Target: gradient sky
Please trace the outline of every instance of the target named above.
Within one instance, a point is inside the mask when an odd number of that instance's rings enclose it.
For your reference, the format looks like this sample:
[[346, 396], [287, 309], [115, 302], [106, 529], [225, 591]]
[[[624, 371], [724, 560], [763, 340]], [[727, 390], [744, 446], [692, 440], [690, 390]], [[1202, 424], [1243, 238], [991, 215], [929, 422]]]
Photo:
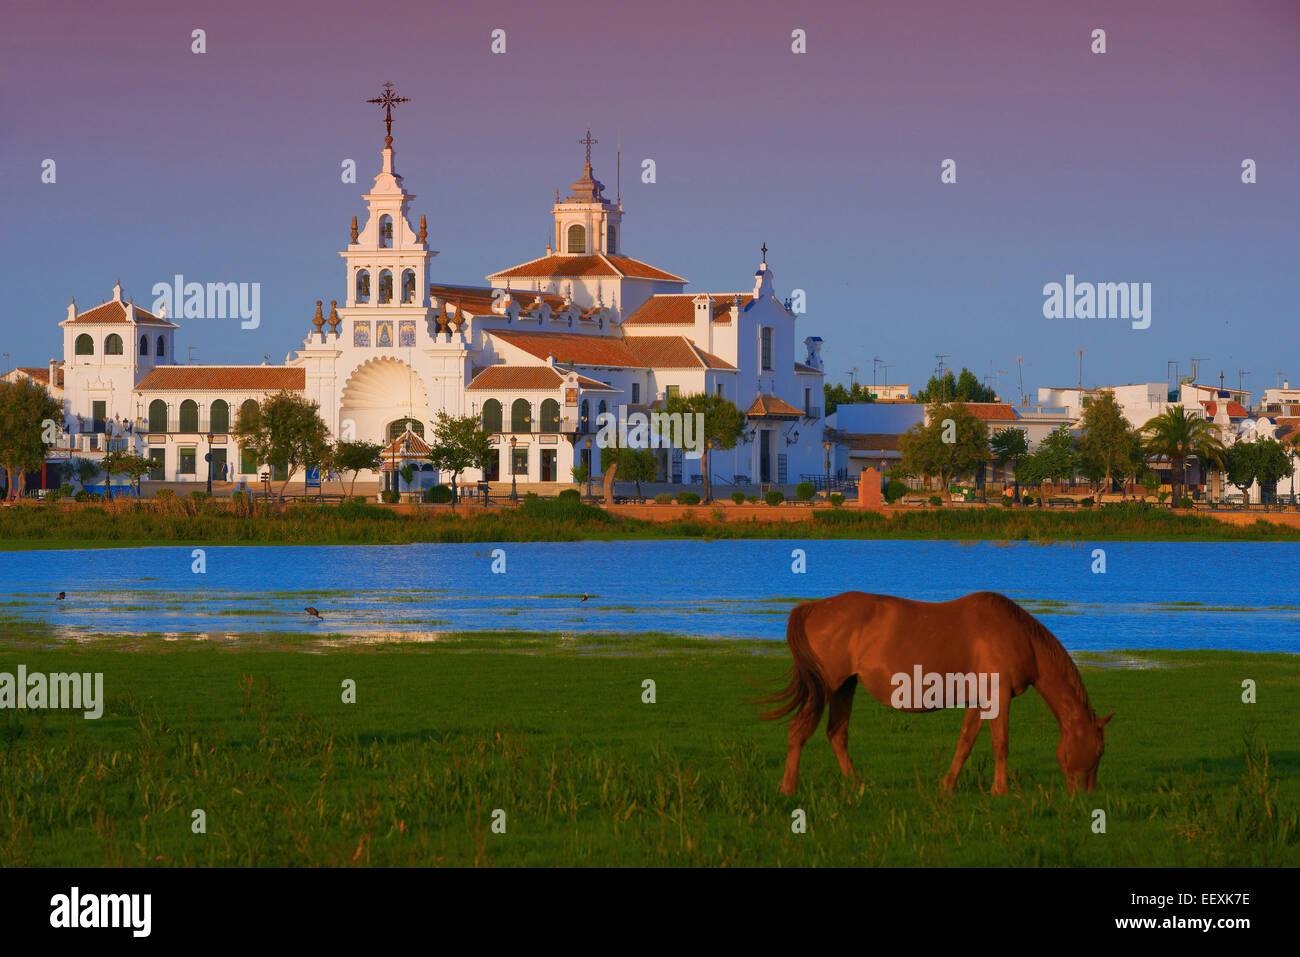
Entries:
[[[616, 148], [623, 150], [624, 251], [691, 280], [690, 290], [748, 290], [764, 240], [781, 296], [802, 287], [809, 302], [798, 334], [824, 337], [828, 380], [871, 380], [874, 355], [889, 363], [888, 380], [923, 386], [942, 352], [981, 375], [1001, 369], [1001, 394], [1017, 397], [1015, 354], [1024, 355], [1024, 387], [1075, 384], [1082, 347], [1085, 384], [1165, 380], [1168, 360], [1205, 357], [1202, 377], [1261, 391], [1282, 372], [1300, 384], [1300, 121], [1300, 4], [1294, 0], [1177, 0], [817, 3], [709, 2], [604, 3], [546, 0], [525, 4], [397, 2], [54, 3], [9, 5], [1, 47], [0, 168], [5, 178], [2, 343], [12, 365], [42, 365], [61, 348], [58, 325], [72, 296], [82, 310], [109, 297], [115, 277], [146, 308], [157, 280], [261, 282], [262, 326], [242, 331], [235, 320], [187, 320], [177, 339], [202, 363], [279, 361], [307, 335], [315, 300], [344, 299], [343, 247], [382, 148], [382, 113], [365, 102], [389, 79], [412, 101], [395, 111], [396, 166], [429, 222], [434, 282], [482, 283], [484, 274], [539, 256], [550, 235], [550, 202], [580, 174], [585, 127], [595, 134], [594, 172], [614, 193]], [[1069, 273], [1082, 280], [1152, 282], [1152, 327], [1141, 332], [1118, 320], [1044, 320], [1042, 286]], [[490, 55], [489, 32], [505, 28], [509, 52]], [[1240, 183], [1242, 158], [1258, 161], [1258, 184]], [[940, 162], [957, 160], [957, 185], [939, 183]], [[340, 162], [356, 159], [359, 184], [340, 182]], [[656, 159], [658, 183], [639, 182], [643, 157]], [[1108, 53], [1090, 53], [1090, 31], [1106, 29]], [[808, 53], [790, 52], [792, 29], [807, 30]], [[190, 53], [192, 29], [207, 30], [207, 53]], [[40, 183], [43, 159], [57, 161], [57, 184]]]

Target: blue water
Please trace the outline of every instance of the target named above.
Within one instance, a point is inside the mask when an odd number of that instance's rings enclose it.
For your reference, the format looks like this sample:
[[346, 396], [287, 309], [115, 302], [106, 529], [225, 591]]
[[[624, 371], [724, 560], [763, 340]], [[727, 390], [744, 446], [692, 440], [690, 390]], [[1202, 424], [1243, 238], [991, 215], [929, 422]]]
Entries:
[[[1112, 543], [1073, 545], [868, 541], [639, 542], [474, 545], [271, 547], [206, 547], [206, 573], [195, 574], [189, 547], [0, 552], [0, 619], [48, 623], [65, 635], [138, 635], [222, 638], [274, 631], [430, 640], [447, 631], [490, 630], [631, 634], [643, 632], [782, 640], [787, 612], [795, 601], [856, 589], [936, 601], [987, 588], [1024, 602], [1072, 650], [1204, 648], [1300, 652], [1300, 545], [1291, 543]], [[806, 552], [806, 574], [792, 572], [793, 549]], [[1095, 547], [1105, 550], [1106, 573], [1093, 573]], [[492, 573], [494, 548], [505, 554], [505, 574]], [[326, 621], [311, 620], [301, 610], [308, 604], [320, 609]]]

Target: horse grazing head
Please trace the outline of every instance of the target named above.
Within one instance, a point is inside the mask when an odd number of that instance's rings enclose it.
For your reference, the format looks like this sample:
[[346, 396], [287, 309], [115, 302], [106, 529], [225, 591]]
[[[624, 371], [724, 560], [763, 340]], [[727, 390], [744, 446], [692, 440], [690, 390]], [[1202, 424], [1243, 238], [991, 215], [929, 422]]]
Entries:
[[1114, 717], [1113, 713], [1102, 720], [1091, 714], [1085, 720], [1069, 725], [1063, 724], [1057, 750], [1058, 761], [1066, 778], [1068, 791], [1085, 790], [1091, 792], [1095, 788], [1097, 771], [1105, 744], [1104, 726]]

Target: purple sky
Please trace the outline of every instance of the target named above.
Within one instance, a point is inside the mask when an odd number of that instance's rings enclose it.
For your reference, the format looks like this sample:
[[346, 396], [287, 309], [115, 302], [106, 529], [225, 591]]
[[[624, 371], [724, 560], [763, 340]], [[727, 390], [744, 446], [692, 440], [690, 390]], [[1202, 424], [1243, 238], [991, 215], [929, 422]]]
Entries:
[[[397, 166], [429, 222], [435, 281], [481, 283], [486, 273], [538, 256], [549, 235], [551, 199], [580, 174], [584, 128], [593, 128], [595, 173], [614, 191], [616, 148], [623, 151], [624, 250], [712, 292], [748, 288], [764, 240], [781, 294], [802, 287], [809, 303], [799, 332], [825, 338], [829, 378], [871, 380], [873, 355], [890, 364], [889, 380], [922, 385], [943, 352], [982, 375], [1000, 369], [1002, 395], [1017, 397], [1015, 354], [1024, 355], [1025, 388], [1075, 383], [1083, 347], [1085, 384], [1165, 379], [1168, 360], [1207, 357], [1202, 373], [1260, 392], [1281, 372], [1300, 383], [1300, 323], [1295, 286], [1300, 239], [1300, 4], [1287, 0], [1148, 0], [1081, 4], [895, 0], [875, 4], [715, 2], [347, 5], [339, 2], [179, 4], [26, 3], [8, 10], [3, 40], [0, 163], [6, 181], [4, 278], [11, 305], [0, 320], [10, 364], [42, 364], [59, 349], [58, 326], [73, 295], [82, 309], [109, 297], [115, 277], [145, 307], [158, 280], [261, 282], [262, 326], [242, 331], [234, 320], [189, 320], [177, 340], [204, 363], [278, 361], [307, 334], [315, 300], [343, 299], [342, 247], [382, 148], [382, 114], [365, 103], [389, 79], [411, 100], [395, 113]], [[1044, 320], [1041, 288], [1072, 273], [1081, 280], [1151, 282], [1152, 326], [1139, 332], [1120, 320]], [[489, 54], [489, 32], [506, 29], [508, 53]], [[356, 159], [359, 184], [340, 183], [340, 162]], [[640, 160], [656, 159], [658, 183], [639, 182]], [[940, 162], [957, 160], [957, 185], [939, 183]], [[1244, 157], [1258, 162], [1258, 184], [1239, 182]], [[1107, 30], [1107, 54], [1089, 52], [1093, 28]], [[790, 52], [792, 29], [807, 30], [808, 53]], [[192, 29], [207, 30], [207, 53], [190, 53]], [[40, 182], [43, 159], [57, 161], [57, 183]]]

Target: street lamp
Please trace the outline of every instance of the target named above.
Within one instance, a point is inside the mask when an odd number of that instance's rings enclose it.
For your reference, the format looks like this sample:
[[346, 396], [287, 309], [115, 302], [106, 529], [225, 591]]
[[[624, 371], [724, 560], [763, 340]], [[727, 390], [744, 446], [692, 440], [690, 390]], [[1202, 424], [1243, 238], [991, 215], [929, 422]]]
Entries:
[[512, 489], [510, 497], [510, 501], [518, 501], [517, 484], [515, 450], [517, 443], [517, 437], [511, 435], [510, 444], [511, 450], [510, 465], [512, 484]]
[[207, 472], [206, 489], [206, 493], [209, 498], [212, 496], [212, 474], [213, 464], [212, 445], [213, 433], [210, 431], [206, 433], [207, 449], [205, 455], [205, 460], [208, 467]]
[[591, 487], [593, 464], [592, 451], [592, 439], [589, 435], [586, 439], [587, 457], [587, 486], [586, 494], [589, 499], [592, 496]]
[[830, 456], [831, 442], [826, 439], [823, 443], [825, 451], [826, 486], [826, 491], [830, 493]]

